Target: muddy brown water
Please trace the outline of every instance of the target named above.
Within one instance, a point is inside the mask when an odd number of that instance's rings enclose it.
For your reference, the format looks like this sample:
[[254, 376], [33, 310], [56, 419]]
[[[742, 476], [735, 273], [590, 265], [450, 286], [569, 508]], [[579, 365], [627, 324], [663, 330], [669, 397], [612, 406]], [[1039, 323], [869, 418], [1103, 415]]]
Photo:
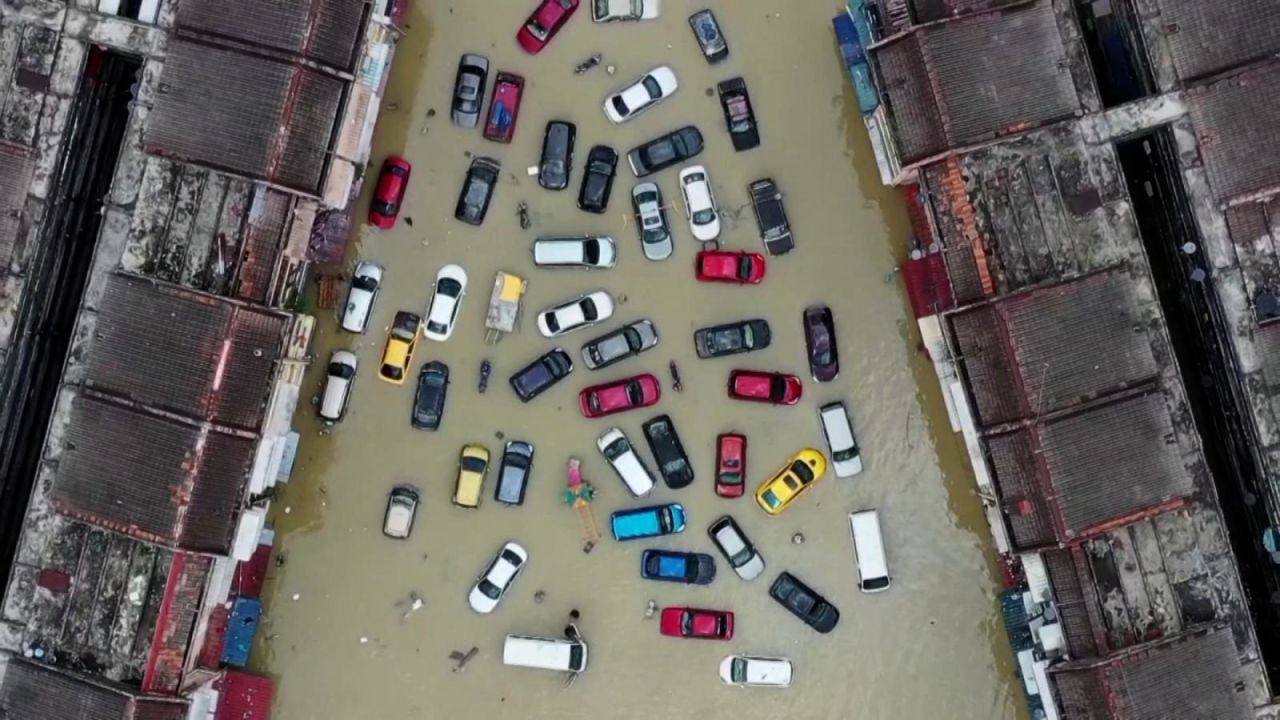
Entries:
[[[715, 67], [701, 59], [686, 22], [693, 3], [665, 0], [658, 22], [593, 26], [586, 3], [544, 53], [529, 58], [512, 41], [529, 2], [418, 2], [397, 58], [376, 140], [375, 158], [402, 152], [415, 166], [401, 221], [392, 232], [361, 230], [351, 257], [374, 259], [387, 266], [387, 281], [366, 336], [341, 334], [331, 314], [322, 312], [315, 355], [351, 346], [362, 363], [348, 417], [326, 436], [305, 407], [297, 421], [303, 437], [294, 477], [273, 509], [283, 565], [272, 570], [256, 666], [280, 678], [274, 716], [279, 720], [314, 718], [832, 718], [1009, 718], [1024, 715], [995, 604], [996, 583], [978, 501], [908, 315], [895, 269], [909, 234], [900, 198], [881, 186], [830, 29], [831, 2], [716, 4], [732, 56]], [[606, 143], [621, 151], [689, 122], [701, 128], [708, 146], [702, 156], [722, 207], [731, 211], [722, 236], [727, 248], [761, 249], [744, 188], [750, 180], [772, 175], [783, 189], [798, 244], [793, 254], [769, 261], [767, 279], [758, 287], [712, 286], [693, 281], [694, 242], [678, 206], [670, 210], [677, 252], [666, 263], [645, 261], [630, 215], [631, 174], [623, 165], [607, 215], [592, 216], [574, 207], [583, 161], [591, 144]], [[609, 511], [636, 506], [594, 447], [596, 436], [616, 423], [643, 447], [640, 423], [659, 413], [671, 414], [698, 474], [687, 490], [656, 489], [651, 502], [680, 501], [691, 519], [685, 534], [650, 542], [603, 542], [585, 555], [575, 515], [561, 501], [568, 457], [582, 457], [584, 475], [599, 491], [594, 517], [606, 535]], [[826, 477], [783, 516], [768, 519], [747, 497], [727, 501], [713, 494], [714, 437], [733, 429], [748, 434], [751, 489], [802, 447], [824, 448], [815, 408], [837, 398], [849, 403], [868, 469], [853, 481]], [[447, 344], [421, 342], [413, 362], [445, 361], [454, 377], [442, 430], [426, 434], [408, 425], [413, 383], [394, 387], [374, 377], [387, 326], [397, 308], [423, 311], [436, 270], [460, 262], [471, 276], [457, 331]], [[513, 69], [529, 79], [513, 145], [497, 145], [449, 124], [448, 103], [458, 56], [465, 51], [487, 54], [494, 70]], [[584, 340], [640, 317], [655, 321], [660, 347], [601, 372], [578, 366], [569, 379], [526, 406], [505, 384], [510, 373], [556, 344], [577, 355]], [[640, 580], [638, 555], [647, 546], [714, 553], [704, 529], [725, 512], [736, 517], [767, 559], [766, 575], [747, 584], [717, 557], [719, 577], [707, 588]], [[493, 473], [477, 512], [450, 506], [458, 448], [473, 441], [501, 453], [500, 435], [537, 445], [532, 481], [524, 507], [506, 508], [492, 501]], [[505, 633], [558, 635], [574, 607], [590, 647], [590, 669], [570, 688], [558, 674], [501, 666]], [[594, 272], [537, 270], [529, 251], [535, 235], [612, 234], [621, 249], [617, 268]], [[661, 405], [600, 421], [581, 418], [575, 396], [584, 385], [648, 371], [665, 380]], [[857, 592], [846, 513], [879, 507], [895, 584], [887, 594]], [[621, 299], [613, 322], [551, 342], [539, 337], [532, 314], [546, 306], [598, 287]], [[607, 93], [662, 62], [674, 67], [682, 87], [675, 97], [621, 127], [610, 126], [599, 107]], [[717, 360], [696, 360], [690, 338], [695, 327], [755, 316], [771, 321], [775, 343], [764, 352]], [[665, 638], [644, 611], [650, 602], [734, 610], [738, 627], [731, 643]], [[495, 614], [476, 616], [465, 601], [473, 579], [509, 538], [529, 548], [531, 563]], [[843, 367], [838, 381], [820, 386], [808, 380], [800, 318], [804, 306], [825, 301], [835, 313]], [[725, 379], [734, 366], [789, 371], [805, 377], [804, 399], [788, 409], [727, 401]], [[768, 583], [787, 568], [837, 604], [842, 622], [829, 636], [814, 633], [767, 598]], [[543, 191], [524, 170], [537, 162], [544, 124], [554, 118], [578, 124], [578, 152], [569, 191]], [[451, 217], [469, 153], [500, 158], [505, 174], [483, 227], [467, 227]], [[734, 153], [710, 87], [737, 74], [747, 78], [764, 143], [752, 152]], [[795, 685], [786, 691], [727, 688], [717, 678], [718, 662], [729, 653], [790, 656], [795, 665]], [[494, 273], [502, 268], [529, 278], [522, 330], [492, 346], [484, 344], [484, 313]], [[395, 543], [379, 533], [386, 492], [397, 482], [414, 482], [425, 497], [412, 539]], [[573, 75], [573, 65], [598, 50], [616, 70]], [[494, 362], [493, 382], [483, 396], [474, 387], [483, 357]], [[458, 674], [448, 654], [475, 646], [479, 654]], [[669, 201], [677, 197], [676, 168], [655, 177]], [[515, 211], [521, 200], [532, 209], [533, 228], [521, 231]], [[686, 390], [672, 392], [666, 368], [677, 360]], [[404, 617], [409, 593], [421, 594], [425, 607]], [[308, 386], [317, 388], [325, 363], [316, 362]]]

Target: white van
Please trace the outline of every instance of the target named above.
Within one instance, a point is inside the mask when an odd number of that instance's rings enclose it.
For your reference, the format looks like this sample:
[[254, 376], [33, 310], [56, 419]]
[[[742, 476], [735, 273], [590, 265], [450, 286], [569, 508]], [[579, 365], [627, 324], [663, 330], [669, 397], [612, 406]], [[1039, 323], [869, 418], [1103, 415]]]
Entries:
[[381, 265], [371, 262], [361, 262], [356, 267], [353, 274], [341, 325], [344, 330], [354, 333], [364, 333], [367, 326], [374, 303], [382, 282], [384, 270]]
[[540, 267], [607, 268], [615, 266], [617, 254], [614, 240], [608, 236], [558, 237], [542, 238], [535, 240], [533, 248], [535, 264]]
[[338, 350], [333, 353], [327, 368], [327, 376], [319, 408], [319, 416], [329, 424], [341, 421], [346, 412], [352, 386], [357, 369], [357, 356], [348, 350]]
[[873, 509], [848, 514], [859, 578], [859, 589], [866, 593], [880, 592], [888, 589], [891, 584], [877, 511]]
[[860, 453], [845, 406], [842, 402], [835, 402], [820, 407], [820, 421], [829, 448], [835, 475], [840, 478], [851, 477], [862, 472], [863, 466]]
[[601, 452], [634, 497], [640, 498], [649, 494], [656, 485], [653, 477], [623, 432], [615, 427], [607, 431], [598, 438], [597, 445]]
[[574, 673], [582, 672], [587, 668], [588, 647], [579, 634], [575, 640], [518, 635], [506, 635], [503, 652], [503, 661], [505, 665]]

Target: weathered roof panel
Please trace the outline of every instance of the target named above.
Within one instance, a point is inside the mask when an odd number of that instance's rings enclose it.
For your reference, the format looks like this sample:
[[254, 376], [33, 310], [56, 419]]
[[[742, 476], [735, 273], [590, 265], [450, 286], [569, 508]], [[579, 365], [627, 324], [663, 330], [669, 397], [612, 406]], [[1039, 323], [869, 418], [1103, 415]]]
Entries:
[[1145, 32], [1156, 34], [1167, 46], [1180, 79], [1186, 82], [1225, 71], [1280, 52], [1280, 16], [1274, 0], [1236, 0], [1208, 3], [1198, 0], [1156, 0], [1155, 5], [1158, 9], [1158, 21], [1147, 23]]
[[873, 56], [879, 68], [880, 88], [888, 109], [900, 155], [905, 163], [917, 161], [944, 151], [948, 145], [936, 99], [929, 81], [927, 67], [921, 52], [919, 36], [913, 34], [874, 52]]
[[187, 702], [175, 699], [140, 699], [123, 689], [57, 669], [27, 661], [11, 655], [0, 653], [0, 718], [7, 720], [178, 720], [186, 716]]
[[7, 266], [12, 256], [20, 226], [20, 219], [31, 182], [33, 166], [29, 151], [21, 147], [0, 143], [0, 267]]
[[178, 7], [174, 25], [181, 33], [198, 33], [232, 40], [287, 53], [345, 70], [351, 70], [354, 64], [367, 3], [350, 0], [274, 0], [270, 3], [259, 0], [183, 0]]
[[1262, 190], [1280, 186], [1280, 126], [1273, 120], [1280, 115], [1280, 64], [1272, 63], [1260, 68], [1229, 77], [1190, 92], [1188, 98], [1190, 114], [1200, 139], [1200, 150], [1215, 197], [1220, 201]]

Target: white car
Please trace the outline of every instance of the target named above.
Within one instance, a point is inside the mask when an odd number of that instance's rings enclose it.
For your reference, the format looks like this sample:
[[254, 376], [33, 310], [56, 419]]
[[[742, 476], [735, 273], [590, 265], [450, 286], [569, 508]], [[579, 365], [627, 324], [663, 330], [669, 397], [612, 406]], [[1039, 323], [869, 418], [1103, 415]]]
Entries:
[[597, 23], [617, 21], [648, 20], [659, 18], [660, 10], [660, 0], [592, 0], [592, 20]]
[[648, 495], [656, 485], [652, 475], [623, 432], [615, 427], [602, 434], [597, 441], [598, 448], [623, 482], [633, 497], [640, 498]]
[[617, 254], [615, 240], [606, 236], [585, 236], [581, 237], [548, 237], [535, 240], [533, 248], [535, 264], [541, 267], [558, 267], [606, 269], [615, 266]]
[[484, 572], [478, 578], [469, 595], [469, 604], [476, 613], [487, 614], [495, 610], [503, 598], [520, 574], [528, 561], [528, 553], [521, 545], [509, 541], [500, 550]]
[[712, 523], [708, 530], [710, 538], [740, 578], [749, 581], [759, 576], [765, 569], [765, 562], [731, 516], [726, 515]]
[[381, 265], [370, 262], [362, 262], [357, 265], [353, 274], [341, 325], [344, 330], [354, 333], [364, 333], [368, 323], [374, 302], [381, 285], [384, 271]]
[[705, 167], [701, 166], [691, 166], [683, 169], [679, 175], [679, 183], [687, 216], [692, 233], [696, 239], [705, 242], [716, 240], [720, 233], [720, 224], [716, 203]]
[[450, 264], [441, 268], [437, 275], [433, 293], [427, 312], [426, 321], [423, 325], [424, 336], [429, 339], [442, 342], [449, 339], [454, 329], [462, 301], [465, 294], [468, 280], [467, 275], [460, 265]]
[[611, 317], [614, 311], [614, 301], [606, 291], [597, 290], [545, 310], [536, 317], [539, 330], [544, 337], [552, 338], [594, 325]]
[[670, 67], [660, 66], [650, 71], [629, 86], [609, 96], [604, 103], [605, 114], [614, 124], [623, 123], [675, 93], [679, 87], [676, 76]]
[[793, 667], [791, 661], [785, 658], [762, 657], [741, 655], [732, 655], [724, 658], [720, 666], [720, 677], [725, 684], [741, 687], [789, 687], [792, 681]]

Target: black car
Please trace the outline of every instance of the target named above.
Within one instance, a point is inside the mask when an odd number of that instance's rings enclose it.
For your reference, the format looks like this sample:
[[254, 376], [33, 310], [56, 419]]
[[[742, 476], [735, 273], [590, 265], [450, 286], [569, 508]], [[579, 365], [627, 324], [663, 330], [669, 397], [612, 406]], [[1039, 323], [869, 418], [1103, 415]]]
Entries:
[[816, 305], [805, 309], [803, 315], [804, 331], [808, 360], [813, 379], [817, 382], [830, 382], [839, 375], [839, 357], [832, 311], [826, 305]]
[[467, 173], [455, 210], [455, 217], [463, 222], [478, 226], [483, 223], [499, 178], [500, 166], [499, 161], [486, 157], [476, 157], [472, 161]]
[[695, 126], [686, 126], [649, 141], [631, 150], [627, 156], [629, 164], [636, 177], [642, 177], [655, 173], [698, 155], [702, 152], [704, 145], [703, 136]]
[[414, 428], [433, 431], [439, 428], [443, 418], [449, 381], [449, 367], [440, 361], [432, 361], [423, 366], [420, 372], [414, 399], [411, 421]]
[[563, 121], [550, 121], [545, 130], [538, 176], [538, 185], [551, 190], [562, 190], [569, 186], [576, 133], [576, 125]]
[[466, 128], [473, 128], [477, 126], [481, 110], [489, 66], [489, 62], [484, 56], [473, 54], [464, 54], [461, 58], [456, 76], [451, 111], [451, 118], [454, 124]]
[[660, 472], [669, 488], [678, 489], [686, 487], [694, 481], [694, 473], [689, 458], [669, 416], [664, 414], [656, 417], [643, 424], [642, 429], [651, 450], [658, 463]]
[[748, 190], [761, 238], [768, 253], [775, 256], [787, 253], [794, 248], [793, 235], [783, 201], [782, 193], [772, 178], [763, 178], [752, 182], [748, 187]]
[[550, 388], [569, 375], [573, 368], [573, 364], [567, 352], [560, 348], [556, 348], [541, 356], [533, 362], [513, 375], [508, 382], [522, 402], [528, 402]]
[[585, 365], [592, 370], [604, 368], [655, 347], [659, 339], [652, 322], [648, 320], [641, 320], [630, 324], [587, 342], [583, 345], [581, 353]]
[[769, 595], [791, 613], [820, 633], [828, 633], [838, 624], [839, 612], [833, 605], [811, 588], [789, 573], [783, 571], [770, 587]]
[[606, 211], [611, 193], [618, 157], [617, 152], [608, 146], [596, 145], [589, 151], [585, 171], [578, 198], [578, 207], [583, 210], [601, 215]]
[[525, 497], [534, 455], [534, 446], [527, 442], [516, 440], [506, 442], [498, 477], [498, 481], [494, 495], [496, 501], [509, 505], [522, 505]]
[[727, 42], [713, 13], [710, 9], [705, 9], [690, 16], [688, 20], [702, 53], [709, 63], [714, 64], [719, 62], [728, 57], [729, 53]]
[[730, 134], [732, 143], [736, 151], [743, 151], [757, 147], [760, 143], [759, 130], [745, 81], [739, 77], [723, 81], [718, 84], [718, 92], [728, 130]]
[[703, 585], [711, 584], [717, 574], [714, 558], [707, 554], [650, 549], [643, 552], [641, 558], [641, 576], [646, 579], [661, 581]]
[[771, 328], [765, 319], [750, 319], [727, 324], [703, 328], [695, 331], [694, 338], [696, 352], [699, 358], [712, 358], [748, 352], [765, 348], [771, 344]]

